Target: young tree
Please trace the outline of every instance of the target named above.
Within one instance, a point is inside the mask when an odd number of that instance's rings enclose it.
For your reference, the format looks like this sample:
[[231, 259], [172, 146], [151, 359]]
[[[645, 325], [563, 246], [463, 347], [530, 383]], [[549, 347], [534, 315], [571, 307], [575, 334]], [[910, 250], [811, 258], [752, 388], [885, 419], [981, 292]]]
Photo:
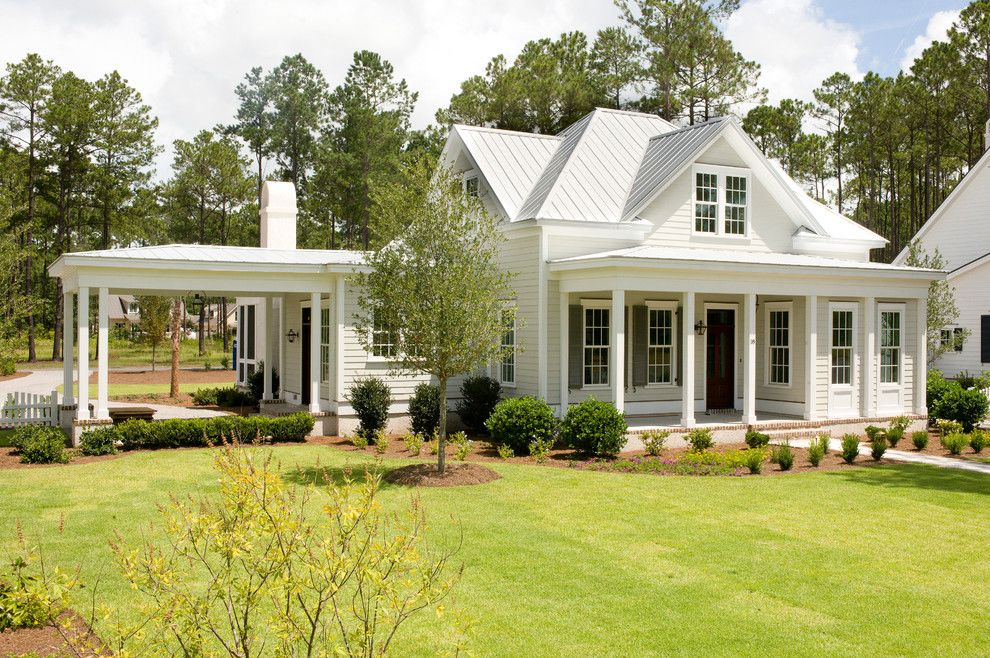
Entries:
[[[962, 345], [971, 333], [968, 329], [950, 332], [949, 341], [942, 341], [942, 330], [955, 324], [960, 314], [955, 299], [954, 290], [947, 280], [930, 282], [927, 304], [927, 360], [929, 366], [944, 354], [953, 350]], [[930, 255], [916, 239], [910, 243], [906, 266], [940, 270], [945, 268], [946, 263], [944, 258], [937, 249]]]
[[424, 372], [435, 377], [440, 391], [438, 471], [444, 473], [448, 384], [451, 378], [500, 359], [505, 351], [500, 341], [515, 315], [510, 275], [500, 268], [498, 261], [502, 235], [478, 198], [464, 194], [459, 179], [441, 167], [431, 175], [431, 166], [421, 159], [410, 166], [407, 180], [383, 186], [374, 196], [394, 240], [366, 257], [370, 272], [357, 277], [361, 290], [356, 332], [367, 349], [371, 348], [374, 329], [389, 331], [395, 342], [394, 369], [399, 372]]
[[166, 297], [158, 296], [139, 296], [137, 300], [140, 311], [140, 327], [145, 341], [152, 349], [152, 372], [156, 370], [156, 356], [158, 347], [164, 343], [167, 337], [171, 316], [172, 300]]

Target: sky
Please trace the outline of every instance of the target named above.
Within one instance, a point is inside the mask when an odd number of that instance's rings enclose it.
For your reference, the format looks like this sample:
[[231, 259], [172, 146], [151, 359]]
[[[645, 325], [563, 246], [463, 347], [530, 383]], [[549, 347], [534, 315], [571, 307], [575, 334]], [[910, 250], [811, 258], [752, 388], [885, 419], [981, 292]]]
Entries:
[[[173, 139], [190, 139], [198, 130], [231, 121], [236, 105], [233, 89], [252, 66], [274, 67], [284, 55], [300, 52], [323, 71], [332, 87], [340, 83], [355, 50], [368, 49], [381, 53], [420, 96], [412, 121], [415, 128], [427, 126], [438, 108], [445, 106], [465, 78], [482, 71], [492, 56], [502, 52], [511, 60], [526, 41], [577, 29], [592, 35], [600, 28], [620, 23], [612, 0], [502, 0], [487, 5], [461, 0], [69, 0], [0, 0], [0, 13], [6, 25], [0, 44], [0, 66], [34, 52], [90, 80], [116, 69], [140, 91], [161, 121], [157, 139], [165, 148], [157, 161], [159, 175], [167, 175]], [[844, 70], [855, 78], [870, 70], [890, 75], [904, 68], [934, 39], [942, 38], [965, 2], [958, 0], [744, 0], [723, 28], [743, 55], [761, 64], [761, 84], [768, 89], [771, 102], [787, 97], [810, 99], [812, 90], [831, 73]]]

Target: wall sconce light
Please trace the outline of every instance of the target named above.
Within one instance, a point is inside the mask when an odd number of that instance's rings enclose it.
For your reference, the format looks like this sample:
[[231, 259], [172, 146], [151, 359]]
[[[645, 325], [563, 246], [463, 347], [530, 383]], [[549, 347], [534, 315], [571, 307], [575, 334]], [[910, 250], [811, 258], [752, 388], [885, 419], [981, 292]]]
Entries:
[[289, 343], [294, 343], [295, 339], [300, 335], [293, 329], [290, 329], [286, 335], [287, 339]]
[[707, 326], [701, 319], [694, 326], [695, 331], [698, 336], [702, 336], [706, 333]]

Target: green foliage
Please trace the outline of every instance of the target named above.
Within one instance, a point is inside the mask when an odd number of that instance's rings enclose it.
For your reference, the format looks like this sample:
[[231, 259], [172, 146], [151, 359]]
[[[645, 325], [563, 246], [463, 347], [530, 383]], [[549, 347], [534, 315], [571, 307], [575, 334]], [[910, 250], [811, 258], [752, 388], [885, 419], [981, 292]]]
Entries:
[[768, 434], [759, 432], [754, 430], [748, 430], [745, 435], [745, 443], [750, 448], [761, 448], [765, 447], [769, 444], [770, 438]]
[[957, 421], [961, 424], [964, 432], [970, 432], [979, 423], [986, 419], [990, 405], [986, 396], [981, 389], [964, 389], [957, 383], [953, 381], [940, 398], [935, 400], [930, 410], [931, 415], [939, 419], [945, 419]]
[[354, 446], [362, 449], [367, 448], [370, 443], [367, 433], [359, 429], [352, 434], [351, 438], [351, 442]]
[[570, 406], [561, 424], [560, 434], [565, 444], [574, 449], [582, 452], [599, 455], [614, 455], [620, 453], [627, 441], [626, 433], [628, 426], [623, 415], [610, 403], [598, 400], [593, 397], [589, 397], [575, 405]]
[[926, 429], [912, 432], [911, 437], [912, 443], [917, 450], [924, 450], [927, 446], [929, 442], [929, 435]]
[[496, 379], [483, 375], [467, 377], [462, 383], [460, 389], [461, 399], [457, 402], [456, 411], [462, 422], [474, 432], [479, 433], [486, 431], [485, 423], [500, 400], [502, 392], [501, 385]]
[[70, 460], [66, 448], [66, 437], [60, 428], [40, 425], [28, 425], [16, 429], [12, 436], [11, 443], [19, 453], [21, 462], [33, 464], [66, 463]]
[[714, 440], [712, 430], [708, 428], [695, 428], [686, 434], [685, 439], [689, 445], [690, 452], [704, 452], [710, 450], [714, 445]]
[[542, 400], [529, 396], [506, 398], [498, 403], [485, 423], [493, 442], [509, 446], [517, 454], [528, 454], [532, 441], [548, 441], [552, 444], [557, 432], [558, 421], [549, 405]]
[[891, 421], [885, 433], [885, 436], [891, 448], [895, 448], [898, 442], [903, 438], [907, 428], [910, 424], [910, 420], [903, 416], [899, 416]]
[[942, 372], [936, 369], [930, 369], [927, 376], [926, 389], [926, 405], [930, 412], [937, 401], [941, 399], [945, 394], [955, 383], [945, 378]]
[[765, 448], [761, 447], [752, 447], [747, 450], [743, 451], [745, 465], [749, 470], [751, 474], [761, 474], [763, 465], [766, 460], [767, 456]]
[[464, 432], [458, 432], [450, 435], [449, 439], [454, 448], [454, 458], [460, 461], [464, 461], [470, 453], [472, 448], [472, 443]]
[[852, 464], [859, 454], [860, 441], [859, 436], [852, 434], [845, 434], [842, 439], [842, 457], [845, 463]]
[[16, 361], [11, 357], [0, 358], [0, 376], [9, 376], [15, 374], [16, 370]]
[[[262, 400], [264, 395], [264, 387], [265, 365], [263, 361], [259, 361], [255, 370], [248, 378], [247, 383], [250, 396], [256, 402]], [[279, 374], [276, 368], [272, 370], [272, 396], [277, 398], [280, 388]]]
[[413, 395], [409, 401], [409, 412], [411, 420], [412, 432], [423, 435], [431, 435], [439, 428], [440, 408], [440, 391], [437, 386], [425, 383], [421, 383], [415, 387]]
[[16, 554], [3, 562], [3, 568], [0, 572], [0, 632], [25, 628], [36, 628], [54, 624], [68, 608], [70, 596], [80, 587], [78, 578], [67, 571], [47, 566], [39, 549], [28, 547], [19, 536]]
[[511, 447], [503, 444], [497, 447], [497, 453], [500, 458], [504, 460], [508, 459], [514, 456], [514, 452]]
[[887, 441], [885, 437], [881, 435], [871, 441], [871, 455], [874, 460], [878, 461], [881, 459], [887, 448]]
[[788, 443], [773, 446], [771, 451], [770, 462], [778, 465], [783, 472], [791, 469], [795, 459], [793, 450]]
[[232, 408], [243, 407], [253, 407], [257, 405], [257, 400], [249, 393], [235, 386], [228, 386], [224, 387], [209, 387], [197, 389], [192, 395], [193, 403], [199, 406], [216, 406]]
[[957, 456], [961, 454], [963, 450], [969, 443], [969, 437], [965, 434], [961, 432], [954, 432], [942, 436], [940, 440], [942, 446], [952, 455]]
[[377, 454], [384, 455], [387, 451], [390, 444], [390, 439], [388, 435], [383, 429], [380, 429], [374, 433], [373, 438], [374, 449]]
[[823, 433], [814, 438], [810, 441], [808, 453], [810, 464], [814, 467], [818, 467], [826, 454], [828, 453], [831, 437], [828, 433]]
[[381, 379], [376, 377], [368, 377], [354, 382], [347, 396], [360, 422], [360, 430], [366, 434], [372, 434], [385, 427], [392, 399], [391, 391], [387, 384]]
[[979, 430], [974, 430], [970, 436], [970, 446], [975, 453], [978, 454], [990, 444], [990, 437], [985, 431]]
[[155, 371], [158, 349], [166, 342], [171, 314], [173, 301], [170, 297], [156, 296], [138, 296], [136, 300], [140, 311], [140, 325], [142, 339], [150, 346], [152, 353], [152, 370]]
[[248, 417], [224, 416], [207, 418], [175, 419], [156, 421], [128, 420], [118, 426], [124, 450], [173, 448], [178, 447], [201, 447], [220, 444], [226, 441], [236, 441], [244, 443], [267, 438], [277, 442], [304, 441], [315, 425], [315, 420], [309, 413], [299, 412], [275, 417], [254, 416]]
[[871, 442], [883, 437], [885, 432], [884, 428], [873, 425], [868, 425], [864, 431], [868, 438]]
[[547, 460], [554, 445], [553, 439], [549, 438], [539, 438], [531, 441], [529, 445], [529, 455], [538, 463], [543, 463]]
[[407, 452], [414, 456], [418, 456], [422, 449], [424, 442], [423, 435], [413, 432], [407, 432], [403, 437], [403, 442], [406, 448]]
[[80, 447], [83, 455], [92, 456], [114, 454], [117, 452], [116, 444], [122, 441], [122, 435], [119, 429], [113, 425], [99, 426], [84, 432], [80, 438]]
[[963, 433], [963, 425], [958, 421], [946, 419], [936, 419], [935, 423], [941, 434], [944, 435], [952, 433]]
[[[958, 322], [959, 312], [953, 287], [946, 279], [931, 281], [929, 285], [926, 310], [927, 327], [926, 338], [928, 364], [937, 361], [940, 357], [953, 351], [964, 344], [971, 332], [967, 329], [956, 331], [950, 331], [950, 340], [944, 343], [942, 339], [942, 330]], [[946, 269], [947, 261], [937, 248], [930, 255], [916, 238], [908, 244], [908, 254], [905, 265], [940, 270]], [[931, 374], [928, 380], [929, 388], [932, 383]], [[933, 54], [938, 49], [931, 49]], [[929, 410], [932, 404], [929, 400]]]
[[658, 456], [665, 448], [666, 441], [672, 432], [666, 430], [648, 430], [640, 434], [640, 438], [644, 445], [646, 453], [651, 456]]
[[739, 475], [748, 470], [747, 457], [748, 451], [728, 451], [724, 453], [710, 451], [685, 453], [676, 459], [667, 459], [655, 457], [641, 457], [621, 458], [614, 461], [601, 461], [593, 464], [591, 468], [598, 470], [665, 475], [681, 475], [714, 476]]

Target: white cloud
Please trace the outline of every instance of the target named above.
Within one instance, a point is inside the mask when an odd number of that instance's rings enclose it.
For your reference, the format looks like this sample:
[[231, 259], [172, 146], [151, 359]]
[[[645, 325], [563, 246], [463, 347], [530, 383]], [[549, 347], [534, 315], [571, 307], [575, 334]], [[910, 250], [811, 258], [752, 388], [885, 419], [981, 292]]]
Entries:
[[775, 102], [784, 98], [813, 99], [812, 92], [826, 77], [836, 72], [846, 72], [856, 80], [864, 75], [856, 62], [860, 51], [860, 36], [852, 27], [827, 18], [815, 0], [748, 0], [727, 21], [726, 34], [744, 56], [757, 62], [761, 67], [761, 85], [768, 90], [770, 102]]
[[929, 19], [925, 33], [916, 36], [914, 40], [905, 50], [900, 66], [902, 70], [909, 71], [915, 60], [935, 41], [946, 41], [947, 34], [952, 25], [959, 17], [961, 10], [946, 10], [937, 12]]

